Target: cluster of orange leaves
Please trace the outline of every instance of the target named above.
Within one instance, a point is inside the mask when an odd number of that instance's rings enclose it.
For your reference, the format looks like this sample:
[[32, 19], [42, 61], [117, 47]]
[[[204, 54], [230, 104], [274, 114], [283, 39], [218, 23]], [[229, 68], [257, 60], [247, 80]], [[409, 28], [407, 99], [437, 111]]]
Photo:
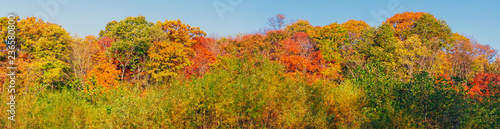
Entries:
[[100, 51], [104, 51], [109, 47], [111, 47], [111, 44], [115, 41], [111, 38], [107, 37], [104, 37], [98, 41], [98, 44]]
[[97, 58], [101, 58], [101, 60], [97, 64], [93, 65], [93, 67], [87, 74], [86, 79], [87, 79], [86, 83], [90, 86], [89, 89], [90, 90], [94, 89], [96, 87], [104, 88], [104, 90], [109, 90], [107, 89], [112, 88], [117, 85], [118, 85], [118, 81], [116, 81], [120, 78], [117, 76], [120, 72], [120, 71], [116, 69], [114, 65], [105, 61], [105, 59], [102, 59], [105, 55], [101, 53], [100, 52], [97, 56]]
[[302, 32], [298, 32], [291, 37], [290, 37], [282, 42], [281, 48], [284, 52], [281, 58], [282, 63], [284, 63], [286, 67], [288, 72], [292, 72], [299, 71], [311, 73], [318, 73], [321, 69], [321, 65], [325, 62], [320, 50], [316, 51], [315, 45], [310, 40], [307, 33]]
[[113, 39], [106, 37], [103, 38], [97, 41], [98, 42], [91, 46], [95, 48], [96, 52], [93, 52], [92, 58], [93, 57], [94, 58], [93, 63], [92, 70], [88, 71], [86, 76], [85, 77], [86, 80], [85, 83], [90, 86], [85, 90], [83, 91], [88, 92], [87, 90], [92, 90], [96, 88], [103, 88], [105, 91], [119, 84], [117, 80], [119, 79], [118, 75], [120, 71], [116, 69], [115, 65], [110, 62], [109, 63], [109, 58], [105, 55], [106, 49], [112, 45], [110, 44], [114, 42], [114, 40]]
[[441, 75], [437, 75], [437, 79], [435, 81], [436, 84], [446, 84], [451, 85], [452, 88], [456, 89], [456, 87], [455, 87], [453, 82], [451, 78], [448, 74], [439, 74]]
[[206, 72], [207, 72], [210, 67], [209, 64], [214, 63], [216, 60], [217, 55], [220, 51], [216, 45], [216, 41], [215, 40], [211, 38], [201, 37], [194, 37], [195, 43], [192, 47], [194, 51], [194, 54], [190, 59], [192, 63], [191, 65], [185, 68], [186, 76], [197, 75], [202, 75]]
[[[493, 94], [499, 94], [500, 92], [500, 75], [496, 74], [488, 73], [490, 74], [484, 73], [480, 73], [482, 74], [477, 74], [475, 78], [474, 77], [471, 83], [472, 86], [469, 91], [469, 93], [472, 97], [472, 95], [489, 96]], [[492, 85], [493, 87], [494, 88], [490, 88], [489, 85]]]
[[388, 18], [386, 22], [392, 24], [395, 29], [395, 31], [396, 35], [400, 38], [403, 38], [401, 34], [404, 32], [409, 30], [414, 27], [414, 22], [415, 22], [423, 15], [427, 13], [421, 12], [405, 12], [403, 13], [399, 13], [390, 18]]
[[[464, 84], [463, 86], [465, 91], [469, 91], [467, 93], [470, 97], [474, 97], [474, 95], [485, 96], [489, 96], [493, 94], [499, 94], [500, 92], [500, 76], [499, 74], [485, 73], [481, 73], [476, 75], [476, 77], [472, 79], [472, 82], [470, 82], [470, 87]], [[436, 84], [444, 84], [451, 85], [451, 88], [455, 90], [460, 91], [459, 90], [453, 82], [451, 78], [448, 74], [440, 74], [435, 81]], [[488, 87], [492, 84], [493, 88]]]
[[261, 34], [248, 34], [234, 39], [233, 38], [236, 48], [237, 51], [241, 51], [238, 53], [245, 54], [258, 54], [256, 53], [265, 54], [269, 52], [265, 50], [271, 46], [265, 42], [265, 36]]

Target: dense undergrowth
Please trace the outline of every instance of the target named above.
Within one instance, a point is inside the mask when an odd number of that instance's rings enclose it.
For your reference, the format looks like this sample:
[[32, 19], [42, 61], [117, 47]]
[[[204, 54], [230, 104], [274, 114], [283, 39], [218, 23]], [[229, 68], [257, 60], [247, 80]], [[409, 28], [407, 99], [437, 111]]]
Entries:
[[[366, 72], [366, 76], [345, 80], [339, 84], [335, 82], [322, 80], [312, 83], [307, 83], [307, 77], [297, 75], [292, 77], [285, 75], [283, 65], [264, 59], [252, 58], [254, 59], [241, 58], [243, 59], [223, 59], [225, 65], [210, 72], [202, 78], [196, 78], [186, 82], [186, 78], [178, 78], [165, 85], [152, 86], [145, 89], [125, 85], [95, 97], [85, 96], [83, 92], [69, 89], [53, 90], [48, 89], [30, 94], [21, 94], [17, 100], [17, 109], [15, 126], [21, 128], [282, 128], [381, 128], [385, 127], [404, 128], [422, 128], [426, 127], [447, 128], [498, 128], [498, 96], [487, 97], [480, 101], [476, 101], [451, 88], [451, 85], [442, 83], [436, 84], [433, 78], [429, 78], [425, 72], [416, 76], [413, 81], [406, 83], [397, 82], [389, 76], [373, 71], [359, 71]], [[2, 94], [2, 103], [6, 103], [6, 95]], [[9, 121], [2, 119], [3, 124]], [[1, 110], [7, 110], [4, 105]]]

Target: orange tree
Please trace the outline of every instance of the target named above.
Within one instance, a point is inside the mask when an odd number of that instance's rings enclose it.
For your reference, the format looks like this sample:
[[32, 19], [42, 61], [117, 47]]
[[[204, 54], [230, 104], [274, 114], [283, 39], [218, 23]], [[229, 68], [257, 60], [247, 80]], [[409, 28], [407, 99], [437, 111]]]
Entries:
[[198, 37], [194, 39], [196, 41], [194, 45], [192, 46], [192, 50], [194, 50], [194, 54], [190, 58], [190, 60], [193, 64], [187, 67], [186, 67], [185, 71], [188, 76], [191, 75], [202, 75], [207, 72], [210, 67], [210, 64], [214, 63], [216, 61], [216, 57], [220, 54], [220, 49], [215, 40], [211, 38], [199, 37]]
[[309, 39], [307, 34], [303, 32], [299, 32], [294, 35], [286, 40], [283, 40], [281, 47], [283, 51], [281, 58], [281, 62], [285, 64], [288, 72], [301, 72], [315, 74], [319, 74], [321, 65], [324, 64], [324, 60], [322, 56], [320, 51], [317, 51], [317, 45]]
[[404, 40], [408, 38], [412, 34], [409, 34], [411, 29], [415, 27], [415, 22], [418, 21], [423, 14], [427, 14], [428, 13], [420, 12], [405, 12], [403, 13], [399, 13], [390, 18], [388, 18], [386, 22], [392, 25], [395, 29], [395, 34], [400, 40]]

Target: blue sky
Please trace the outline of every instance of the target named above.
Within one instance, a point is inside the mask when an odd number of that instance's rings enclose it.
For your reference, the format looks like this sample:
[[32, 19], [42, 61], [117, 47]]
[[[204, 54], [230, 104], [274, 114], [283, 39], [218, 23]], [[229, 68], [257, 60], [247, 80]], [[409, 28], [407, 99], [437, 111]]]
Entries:
[[[217, 34], [222, 36], [256, 32], [267, 26], [266, 22], [268, 18], [278, 13], [283, 13], [289, 19], [305, 19], [315, 26], [322, 26], [335, 22], [342, 23], [350, 19], [363, 20], [373, 26], [377, 26], [387, 18], [396, 13], [409, 11], [418, 12], [429, 12], [439, 19], [446, 20], [453, 31], [473, 38], [482, 44], [489, 44], [495, 49], [500, 50], [500, 24], [500, 1], [488, 0], [479, 2], [475, 1], [463, 1], [445, 0], [435, 1], [427, 0], [423, 1], [417, 0], [385, 0], [373, 1], [351, 0], [341, 0], [337, 1], [327, 0], [306, 1], [302, 0], [199, 0], [146, 0], [142, 1], [122, 0], [36, 0], [0, 0], [1, 5], [0, 14], [7, 16], [11, 11], [22, 17], [33, 16], [43, 17], [50, 22], [60, 24], [72, 35], [78, 34], [79, 36], [96, 35], [105, 27], [106, 23], [115, 20], [119, 21], [128, 16], [144, 15], [150, 22], [178, 19], [192, 26], [198, 26], [208, 34]], [[217, 12], [217, 8], [222, 11]]]

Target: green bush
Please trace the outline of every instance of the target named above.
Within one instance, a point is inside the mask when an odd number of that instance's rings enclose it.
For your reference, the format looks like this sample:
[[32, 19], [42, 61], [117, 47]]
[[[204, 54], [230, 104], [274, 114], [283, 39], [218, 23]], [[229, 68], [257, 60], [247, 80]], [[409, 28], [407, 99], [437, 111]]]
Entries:
[[[477, 96], [475, 97], [480, 97], [483, 99], [481, 100], [473, 99], [469, 99], [468, 105], [469, 103], [470, 107], [470, 108], [467, 113], [466, 112], [467, 117], [466, 121], [463, 121], [462, 124], [469, 128], [500, 128], [500, 95], [496, 94], [492, 94], [491, 96]], [[493, 83], [488, 84], [492, 90], [493, 84]]]
[[402, 111], [404, 115], [410, 117], [411, 119], [408, 124], [412, 127], [423, 128], [457, 128], [462, 127], [460, 122], [465, 120], [466, 111], [468, 110], [468, 104], [466, 103], [465, 94], [453, 89], [450, 84], [442, 83], [436, 84], [433, 78], [429, 77], [428, 73], [422, 72], [423, 73], [416, 74], [411, 81], [397, 88], [396, 95], [397, 96], [395, 105], [396, 109]]

